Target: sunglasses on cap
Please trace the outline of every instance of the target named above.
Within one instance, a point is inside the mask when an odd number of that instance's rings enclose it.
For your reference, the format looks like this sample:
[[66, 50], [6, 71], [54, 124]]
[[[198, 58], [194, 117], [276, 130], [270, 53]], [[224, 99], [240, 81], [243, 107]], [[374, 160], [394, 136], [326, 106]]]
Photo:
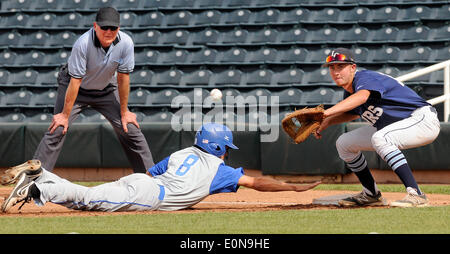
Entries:
[[101, 29], [105, 31], [109, 30], [114, 31], [115, 31], [119, 28], [115, 26], [100, 26]]
[[352, 63], [355, 61], [343, 54], [337, 53], [335, 54], [334, 54], [327, 56], [326, 60], [326, 64], [327, 63], [338, 61], [343, 61], [347, 62]]

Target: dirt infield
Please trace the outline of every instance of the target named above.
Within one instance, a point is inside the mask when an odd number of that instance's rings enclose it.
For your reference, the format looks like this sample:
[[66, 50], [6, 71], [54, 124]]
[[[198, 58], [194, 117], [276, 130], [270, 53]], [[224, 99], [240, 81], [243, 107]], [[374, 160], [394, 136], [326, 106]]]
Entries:
[[[189, 209], [174, 212], [179, 213], [191, 213], [211, 211], [225, 211], [229, 212], [238, 211], [261, 211], [274, 210], [305, 209], [344, 209], [331, 205], [325, 206], [312, 204], [312, 200], [316, 198], [347, 193], [358, 193], [350, 191], [334, 191], [312, 190], [299, 193], [287, 191], [285, 192], [260, 192], [246, 188], [240, 188], [237, 193], [224, 193], [212, 195], [208, 197], [201, 202]], [[8, 216], [13, 217], [21, 216], [22, 217], [41, 217], [64, 216], [91, 216], [129, 214], [133, 214], [169, 213], [164, 211], [132, 212], [117, 212], [113, 213], [107, 212], [97, 212], [77, 211], [68, 209], [62, 206], [49, 203], [42, 207], [38, 207], [32, 202], [24, 205], [21, 210], [18, 210], [19, 205], [14, 206], [8, 213], [0, 213], [2, 217]], [[450, 205], [450, 195], [438, 194], [427, 194], [430, 201], [430, 206], [441, 206]], [[382, 194], [389, 202], [403, 198], [406, 193], [390, 193], [386, 192]], [[8, 195], [12, 188], [0, 188], [0, 192], [1, 200]]]

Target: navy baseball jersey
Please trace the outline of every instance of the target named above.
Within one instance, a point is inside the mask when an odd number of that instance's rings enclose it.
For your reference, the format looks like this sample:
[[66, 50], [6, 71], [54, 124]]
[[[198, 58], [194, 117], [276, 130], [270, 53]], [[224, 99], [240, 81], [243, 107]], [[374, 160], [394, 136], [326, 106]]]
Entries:
[[225, 165], [222, 159], [203, 151], [196, 147], [189, 147], [172, 154], [148, 170], [151, 175], [156, 179], [160, 181], [165, 188], [165, 196], [159, 210], [177, 210], [189, 207], [199, 202], [209, 195], [222, 192], [236, 192], [238, 188], [238, 182], [244, 173], [242, 168], [235, 169]]
[[[372, 92], [368, 100], [363, 104], [349, 112], [355, 114], [359, 115], [379, 130], [390, 124], [411, 116], [411, 113], [418, 108], [429, 105], [424, 99], [411, 89], [392, 77], [375, 71], [365, 70], [360, 70], [355, 73], [355, 75], [352, 86], [355, 93], [360, 90], [368, 90]], [[344, 99], [351, 95], [348, 91], [344, 91]]]

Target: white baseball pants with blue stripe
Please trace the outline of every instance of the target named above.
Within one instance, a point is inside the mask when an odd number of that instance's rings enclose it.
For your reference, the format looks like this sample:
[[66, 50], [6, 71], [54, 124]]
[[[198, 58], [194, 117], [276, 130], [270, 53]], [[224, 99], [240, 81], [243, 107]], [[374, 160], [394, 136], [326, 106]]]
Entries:
[[97, 211], [134, 211], [157, 210], [164, 198], [164, 187], [158, 184], [157, 180], [143, 173], [135, 173], [121, 178], [114, 182], [107, 183], [92, 187], [87, 187], [72, 183], [44, 169], [43, 174], [34, 181], [41, 194], [39, 199], [34, 199], [36, 204], [42, 206], [47, 202], [49, 202], [62, 205], [71, 209]]
[[407, 162], [400, 150], [419, 147], [432, 143], [437, 137], [440, 131], [440, 123], [434, 108], [429, 106], [425, 106], [414, 111], [410, 117], [400, 121], [391, 124], [378, 131], [374, 126], [364, 126], [341, 135], [336, 142], [336, 147], [340, 158], [353, 167], [348, 167], [354, 172], [358, 172], [364, 169], [367, 164], [361, 151], [376, 151], [381, 158], [387, 162], [390, 167], [394, 170]]

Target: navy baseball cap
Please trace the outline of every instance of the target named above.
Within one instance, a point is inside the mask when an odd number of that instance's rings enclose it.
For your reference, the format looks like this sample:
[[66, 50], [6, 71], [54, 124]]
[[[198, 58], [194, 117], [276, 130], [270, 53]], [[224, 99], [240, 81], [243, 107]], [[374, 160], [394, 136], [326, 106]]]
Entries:
[[356, 64], [355, 58], [351, 50], [344, 48], [337, 48], [333, 50], [332, 50], [328, 56], [327, 57], [324, 64], [323, 63], [322, 67], [327, 67], [332, 64], [339, 63], [343, 63]]
[[102, 27], [105, 26], [119, 27], [120, 25], [120, 15], [118, 11], [114, 8], [112, 7], [103, 7], [105, 8], [100, 8], [96, 15], [96, 19], [95, 20], [98, 25]]

